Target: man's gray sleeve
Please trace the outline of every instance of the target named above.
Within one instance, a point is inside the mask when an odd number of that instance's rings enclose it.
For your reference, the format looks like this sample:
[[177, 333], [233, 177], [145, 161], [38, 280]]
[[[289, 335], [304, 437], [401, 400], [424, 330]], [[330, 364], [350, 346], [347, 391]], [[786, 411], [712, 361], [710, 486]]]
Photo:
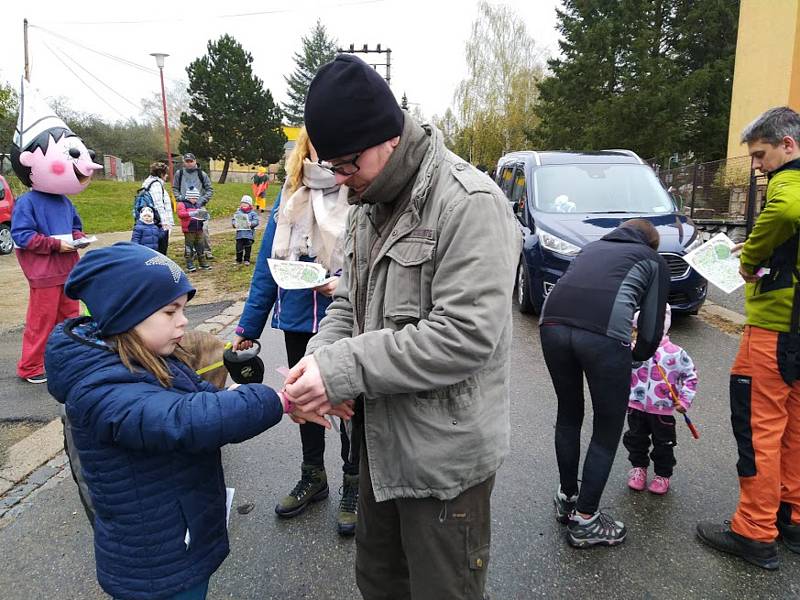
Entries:
[[329, 345], [310, 344], [319, 365], [330, 401], [337, 403], [364, 393], [369, 397], [436, 389], [457, 383], [483, 367], [493, 354], [510, 317], [512, 292], [521, 245], [519, 229], [507, 203], [488, 193], [477, 193], [452, 202], [448, 214], [443, 215], [432, 285], [433, 307], [427, 318], [396, 331], [388, 328], [370, 331], [353, 338], [340, 339]]
[[213, 189], [210, 177], [203, 171], [199, 170], [201, 183], [203, 192], [201, 196], [201, 201], [202, 205], [206, 205], [210, 200], [213, 194]]
[[177, 202], [184, 199], [181, 193], [182, 170], [180, 169], [175, 172], [172, 184], [173, 195], [174, 195]]

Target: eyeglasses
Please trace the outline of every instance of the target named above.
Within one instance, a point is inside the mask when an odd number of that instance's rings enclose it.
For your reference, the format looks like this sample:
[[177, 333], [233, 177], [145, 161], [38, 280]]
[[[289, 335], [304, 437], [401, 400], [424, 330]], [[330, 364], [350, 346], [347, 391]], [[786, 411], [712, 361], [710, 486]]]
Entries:
[[334, 164], [327, 161], [319, 161], [320, 165], [336, 174], [344, 176], [352, 176], [361, 169], [357, 162], [361, 155], [361, 153], [357, 153], [351, 158]]

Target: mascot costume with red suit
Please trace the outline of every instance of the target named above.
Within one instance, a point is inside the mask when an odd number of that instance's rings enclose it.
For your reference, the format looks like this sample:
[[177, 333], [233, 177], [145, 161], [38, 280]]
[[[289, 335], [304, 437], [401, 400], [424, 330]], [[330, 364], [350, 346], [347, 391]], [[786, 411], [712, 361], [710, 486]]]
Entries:
[[103, 167], [94, 162], [94, 154], [38, 96], [23, 79], [19, 103], [19, 115], [11, 151], [12, 167], [22, 183], [32, 189], [17, 199], [12, 216], [12, 235], [19, 264], [29, 283], [30, 293], [23, 338], [22, 356], [17, 365], [17, 375], [32, 383], [45, 383], [44, 352], [47, 339], [56, 324], [79, 313], [78, 302], [64, 295], [64, 284], [71, 270], [78, 260], [77, 247], [83, 244], [77, 240], [85, 237], [81, 220], [73, 204], [65, 194], [78, 194], [87, 187], [94, 171]]

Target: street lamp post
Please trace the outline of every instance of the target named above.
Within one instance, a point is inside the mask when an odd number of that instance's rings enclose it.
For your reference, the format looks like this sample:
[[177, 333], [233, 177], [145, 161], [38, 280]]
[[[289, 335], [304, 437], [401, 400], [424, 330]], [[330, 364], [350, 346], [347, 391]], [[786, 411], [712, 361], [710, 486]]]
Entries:
[[166, 151], [169, 170], [170, 183], [174, 180], [173, 164], [170, 147], [169, 129], [167, 109], [163, 71], [165, 60], [165, 58], [170, 55], [163, 53], [150, 53], [156, 60], [160, 75], [161, 91], [164, 119]]

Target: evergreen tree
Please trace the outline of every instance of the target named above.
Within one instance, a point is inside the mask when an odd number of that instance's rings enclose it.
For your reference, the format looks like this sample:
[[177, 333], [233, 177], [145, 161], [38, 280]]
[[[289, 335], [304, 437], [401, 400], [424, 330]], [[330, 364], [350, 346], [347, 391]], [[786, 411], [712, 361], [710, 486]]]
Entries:
[[181, 122], [184, 127], [180, 144], [181, 152], [191, 151], [199, 156], [225, 161], [219, 182], [225, 181], [230, 163], [234, 160], [243, 164], [260, 164], [265, 161], [276, 162], [281, 158], [286, 137], [281, 127], [281, 110], [275, 105], [271, 92], [263, 88], [263, 82], [251, 72], [253, 59], [232, 36], [225, 34], [215, 42], [209, 41], [206, 55], [193, 61], [187, 68], [189, 78], [190, 112], [181, 114]]
[[701, 159], [709, 160], [724, 156], [739, 5], [736, 0], [565, 0], [558, 12], [562, 57], [548, 61], [552, 75], [540, 84], [540, 98], [535, 111], [541, 120], [531, 137], [540, 147], [582, 150], [619, 147], [631, 148], [645, 158], [692, 152]]
[[318, 69], [323, 65], [333, 60], [336, 54], [337, 46], [336, 40], [328, 37], [326, 29], [319, 19], [310, 35], [302, 38], [302, 51], [293, 55], [296, 65], [295, 71], [289, 76], [284, 78], [288, 86], [289, 101], [283, 104], [284, 115], [288, 124], [299, 126], [303, 124], [305, 101], [309, 86]]

